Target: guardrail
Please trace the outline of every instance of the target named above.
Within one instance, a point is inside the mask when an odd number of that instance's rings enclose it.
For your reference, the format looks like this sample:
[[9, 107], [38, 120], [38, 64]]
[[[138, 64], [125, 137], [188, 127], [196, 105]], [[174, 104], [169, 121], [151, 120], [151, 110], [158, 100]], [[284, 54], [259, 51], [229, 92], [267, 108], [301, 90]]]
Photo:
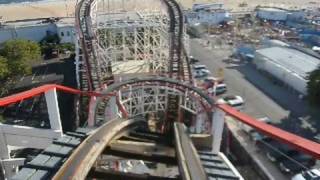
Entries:
[[225, 112], [229, 115], [233, 117], [237, 120], [242, 122], [254, 128], [262, 133], [291, 146], [316, 158], [316, 159], [320, 159], [320, 144], [304, 138], [273, 126], [256, 120], [248, 115], [240, 112], [233, 108], [227, 105], [218, 105], [218, 108], [222, 109]]
[[45, 93], [51, 90], [56, 90], [72, 94], [80, 94], [86, 96], [101, 96], [101, 94], [96, 92], [94, 92], [80, 91], [80, 90], [68, 87], [55, 84], [48, 84], [46, 85], [45, 85], [38, 87], [22, 92], [5, 97], [0, 99], [0, 107], [2, 106], [6, 106], [10, 104], [14, 103], [31, 98], [40, 94]]

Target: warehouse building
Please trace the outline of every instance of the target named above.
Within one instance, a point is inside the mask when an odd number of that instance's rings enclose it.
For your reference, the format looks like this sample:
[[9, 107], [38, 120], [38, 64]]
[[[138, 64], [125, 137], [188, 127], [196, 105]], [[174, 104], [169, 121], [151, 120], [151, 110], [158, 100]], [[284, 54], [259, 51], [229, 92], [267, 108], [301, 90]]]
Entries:
[[15, 39], [25, 39], [34, 41], [39, 42], [48, 35], [58, 34], [61, 43], [74, 43], [74, 38], [75, 40], [74, 34], [75, 30], [74, 29], [74, 17], [67, 17], [65, 18], [44, 18], [28, 20], [19, 20], [15, 21], [7, 22], [0, 24], [0, 44], [8, 40]]
[[306, 53], [299, 50], [288, 47], [271, 47], [257, 50], [255, 54], [255, 58], [253, 62], [259, 70], [262, 70], [267, 72], [282, 82], [289, 87], [290, 87], [299, 93], [303, 95], [307, 95], [307, 81], [308, 73], [316, 69], [320, 64], [320, 59], [312, 55]]
[[279, 21], [286, 22], [284, 21], [296, 22], [300, 22], [304, 20], [305, 18], [305, 12], [301, 10], [290, 10], [281, 8], [273, 7], [260, 7], [256, 9], [256, 16], [259, 18], [263, 20], [274, 21]]
[[192, 11], [189, 11], [185, 12], [186, 19], [188, 24], [190, 25], [194, 25], [200, 23], [206, 24], [209, 25], [217, 25], [221, 23], [229, 21], [231, 17], [229, 12], [223, 8], [223, 4], [209, 3], [211, 4], [194, 4], [192, 8]]
[[276, 21], [287, 21], [288, 11], [283, 9], [271, 7], [262, 7], [257, 10], [257, 17], [261, 19]]

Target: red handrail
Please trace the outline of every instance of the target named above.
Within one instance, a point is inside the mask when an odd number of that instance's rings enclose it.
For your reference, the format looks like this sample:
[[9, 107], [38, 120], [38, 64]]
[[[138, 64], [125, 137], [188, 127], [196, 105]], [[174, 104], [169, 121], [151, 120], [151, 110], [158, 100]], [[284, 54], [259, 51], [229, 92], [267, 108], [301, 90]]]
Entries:
[[[273, 138], [289, 145], [296, 148], [301, 151], [311, 155], [316, 158], [320, 160], [320, 144], [317, 143], [296, 135], [280, 129], [271, 125], [258, 121], [248, 115], [238, 111], [231, 107], [227, 105], [220, 104], [218, 107], [231, 116], [244, 123]], [[74, 94], [79, 94], [87, 96], [103, 96], [99, 93], [95, 92], [86, 92], [76, 89], [59, 85], [53, 84], [47, 84], [49, 85], [44, 85], [30, 90], [19, 93], [6, 97], [0, 99], [0, 107], [4, 106], [27, 99], [54, 89], [64, 92]]]
[[56, 89], [56, 90], [68, 93], [75, 94], [79, 94], [87, 96], [101, 96], [101, 94], [96, 92], [88, 92], [80, 91], [80, 90], [68, 87], [55, 84], [49, 84], [45, 85], [38, 87], [22, 92], [5, 97], [0, 99], [0, 107], [2, 106], [6, 106], [10, 104], [14, 103], [27, 99], [31, 98], [42, 93], [44, 93], [50, 90]]
[[288, 132], [268, 124], [256, 120], [248, 115], [238, 111], [231, 107], [227, 105], [223, 105], [221, 104], [217, 106], [229, 115], [246, 124], [256, 129], [266, 135], [280, 141], [293, 147], [300, 151], [304, 152], [316, 158], [316, 159], [320, 159], [320, 144], [309, 140], [294, 134]]

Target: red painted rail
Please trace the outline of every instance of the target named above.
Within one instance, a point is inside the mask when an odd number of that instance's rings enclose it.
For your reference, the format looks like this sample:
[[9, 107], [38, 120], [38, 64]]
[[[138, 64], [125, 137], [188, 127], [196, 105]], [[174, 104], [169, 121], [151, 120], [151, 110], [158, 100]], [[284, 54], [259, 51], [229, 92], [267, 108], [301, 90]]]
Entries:
[[248, 115], [238, 111], [231, 107], [227, 105], [219, 105], [217, 106], [229, 115], [246, 124], [252, 127], [266, 135], [295, 148], [298, 150], [308, 154], [312, 156], [317, 159], [320, 159], [320, 144], [306, 139], [278, 128], [256, 120]]
[[101, 94], [96, 92], [84, 92], [77, 89], [72, 88], [55, 84], [48, 84], [46, 85], [45, 85], [38, 87], [22, 92], [5, 97], [0, 99], [0, 107], [2, 106], [6, 106], [10, 104], [18, 102], [23, 100], [28, 99], [33, 97], [51, 90], [56, 89], [56, 90], [72, 94], [79, 94], [87, 96], [101, 96]]

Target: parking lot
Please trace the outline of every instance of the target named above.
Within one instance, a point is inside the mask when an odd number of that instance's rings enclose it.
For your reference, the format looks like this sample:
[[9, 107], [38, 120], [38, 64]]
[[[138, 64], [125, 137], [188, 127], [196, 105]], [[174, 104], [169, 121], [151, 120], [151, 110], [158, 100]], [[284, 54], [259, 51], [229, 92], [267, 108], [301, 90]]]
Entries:
[[[228, 90], [226, 94], [239, 95], [245, 100], [245, 105], [243, 111], [256, 118], [269, 117], [273, 123], [277, 123], [281, 127], [292, 132], [301, 132], [303, 136], [313, 136], [309, 133], [311, 125], [307, 128], [304, 126], [308, 126], [302, 123], [293, 117], [306, 116], [305, 112], [302, 112], [304, 108], [298, 108], [301, 106], [302, 102], [290, 105], [290, 103], [294, 103], [300, 99], [292, 97], [296, 96], [281, 88], [275, 88], [271, 81], [269, 81], [260, 73], [253, 68], [246, 64], [247, 63], [239, 60], [231, 60], [227, 58], [232, 54], [232, 47], [214, 47], [207, 44], [206, 40], [196, 39], [190, 39], [191, 55], [195, 58], [200, 60], [199, 64], [203, 64], [207, 66], [213, 76], [217, 76], [219, 69], [223, 68], [223, 74], [226, 85], [227, 83]], [[284, 175], [274, 164], [267, 160], [266, 156], [257, 148], [253, 144], [245, 134], [246, 133], [241, 132], [237, 126], [233, 126], [236, 132], [241, 136], [243, 141], [248, 149], [265, 167], [270, 173], [274, 179], [289, 179], [291, 175]], [[275, 98], [282, 97], [283, 103], [276, 102]], [[271, 97], [272, 93], [280, 97]], [[261, 87], [267, 88], [262, 90]], [[304, 128], [306, 132], [302, 132]]]
[[237, 70], [233, 67], [240, 66], [236, 63], [227, 63], [226, 60], [232, 53], [232, 50], [228, 49], [210, 49], [202, 45], [200, 39], [192, 39], [190, 44], [191, 48], [191, 55], [200, 60], [200, 63], [206, 65], [211, 72], [212, 76], [217, 75], [220, 68], [223, 68], [224, 80], [228, 87], [228, 91], [227, 94], [239, 95], [243, 97], [246, 102], [245, 104], [244, 111], [250, 115], [257, 118], [267, 116], [271, 118], [275, 122], [280, 122], [280, 120], [288, 116], [288, 111], [284, 109], [253, 85]]

